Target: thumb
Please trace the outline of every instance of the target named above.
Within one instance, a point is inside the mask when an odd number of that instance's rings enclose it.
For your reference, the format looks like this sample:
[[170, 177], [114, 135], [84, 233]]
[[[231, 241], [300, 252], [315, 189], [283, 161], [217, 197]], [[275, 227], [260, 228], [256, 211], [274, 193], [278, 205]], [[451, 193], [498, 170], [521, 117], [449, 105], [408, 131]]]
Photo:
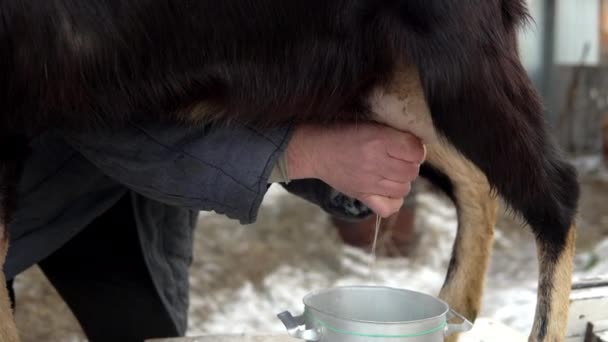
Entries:
[[385, 197], [377, 195], [365, 195], [358, 199], [367, 206], [373, 211], [377, 214], [384, 218], [387, 218], [399, 211], [402, 206], [404, 202], [404, 198], [395, 198]]

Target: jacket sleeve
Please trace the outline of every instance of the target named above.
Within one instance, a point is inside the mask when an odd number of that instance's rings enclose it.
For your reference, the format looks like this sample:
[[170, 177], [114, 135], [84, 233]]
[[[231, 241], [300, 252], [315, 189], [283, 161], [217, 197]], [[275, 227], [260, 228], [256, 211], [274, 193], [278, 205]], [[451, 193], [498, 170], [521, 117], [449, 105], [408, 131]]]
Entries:
[[[107, 175], [144, 196], [172, 205], [224, 214], [245, 224], [254, 222], [268, 186], [269, 178], [279, 158], [284, 153], [293, 130], [292, 126], [260, 131], [248, 126], [234, 123], [229, 126], [210, 126], [196, 129], [179, 126], [130, 124], [126, 129], [118, 131], [103, 131], [78, 135], [68, 135], [67, 141]], [[345, 196], [319, 180], [295, 180], [284, 186], [289, 192], [315, 204], [331, 215], [344, 219], [357, 220], [369, 216], [372, 212], [358, 201]]]
[[110, 177], [143, 195], [167, 204], [194, 209], [220, 213], [246, 224], [254, 222], [263, 198], [268, 188], [268, 178], [278, 159], [285, 149], [292, 133], [292, 126], [260, 131], [246, 125], [234, 123], [229, 126], [209, 126], [198, 128], [188, 128], [178, 125], [132, 124], [119, 131], [101, 131], [79, 135], [68, 135], [65, 140]]
[[372, 210], [358, 200], [347, 196], [339, 192], [320, 180], [316, 179], [305, 179], [301, 180], [293, 181], [288, 184], [282, 184], [287, 191], [317, 205], [330, 215], [337, 218], [347, 221], [355, 222], [366, 218], [373, 214]]

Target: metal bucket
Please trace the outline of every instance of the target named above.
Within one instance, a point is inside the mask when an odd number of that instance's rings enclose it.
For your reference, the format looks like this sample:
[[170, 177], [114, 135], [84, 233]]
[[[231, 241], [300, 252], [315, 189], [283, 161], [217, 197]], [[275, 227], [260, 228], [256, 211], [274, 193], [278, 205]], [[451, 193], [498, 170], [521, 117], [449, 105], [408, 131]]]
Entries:
[[[305, 310], [301, 316], [294, 317], [288, 310], [278, 315], [292, 337], [309, 341], [332, 342], [396, 342], [400, 341], [415, 342], [441, 342], [449, 335], [470, 330], [473, 324], [457, 313], [451, 310], [445, 302], [432, 296], [412, 291], [385, 287], [367, 286], [350, 286], [333, 288], [311, 293], [304, 298]], [[459, 324], [449, 324], [448, 320], [457, 316], [463, 321]]]

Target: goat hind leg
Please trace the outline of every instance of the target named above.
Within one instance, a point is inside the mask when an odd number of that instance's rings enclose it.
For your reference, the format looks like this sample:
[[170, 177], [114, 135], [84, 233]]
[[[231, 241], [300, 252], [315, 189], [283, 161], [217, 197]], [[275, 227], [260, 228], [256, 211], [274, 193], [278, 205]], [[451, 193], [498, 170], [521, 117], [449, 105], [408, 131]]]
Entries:
[[545, 150], [546, 160], [545, 167], [535, 181], [546, 183], [547, 191], [542, 193], [538, 192], [531, 194], [531, 200], [525, 204], [521, 211], [535, 234], [539, 266], [538, 298], [534, 325], [529, 340], [536, 342], [544, 341], [549, 342], [557, 342], [564, 341], [567, 327], [569, 300], [572, 280], [573, 260], [575, 248], [576, 229], [574, 219], [579, 192], [578, 182], [573, 168], [562, 160], [550, 150]]
[[[474, 82], [461, 84], [457, 89], [468, 90], [457, 101], [447, 100], [442, 94], [450, 94], [446, 89], [435, 89], [436, 96], [430, 101], [433, 112], [433, 122], [439, 131], [455, 148], [476, 165], [486, 176], [490, 184], [513, 210], [522, 215], [536, 236], [540, 262], [540, 267], [537, 311], [530, 341], [558, 342], [564, 340], [570, 287], [573, 260], [574, 220], [578, 199], [579, 189], [575, 170], [561, 159], [549, 137], [539, 99], [524, 69], [515, 57], [488, 55], [480, 62], [481, 66]], [[475, 98], [467, 94], [478, 94]]]
[[[474, 322], [480, 309], [485, 279], [491, 254], [498, 206], [498, 199], [492, 192], [485, 175], [473, 164], [445, 142], [428, 146], [428, 165], [424, 165], [421, 170], [421, 174], [435, 183], [440, 183], [442, 188], [452, 199], [457, 208], [458, 216], [458, 231], [452, 252], [452, 256], [444, 284], [440, 293], [440, 298], [444, 299], [452, 309]], [[458, 335], [451, 335], [446, 341], [457, 341]]]
[[[450, 70], [457, 70], [448, 62], [434, 64], [432, 69], [444, 68], [443, 72], [424, 73], [420, 74], [410, 65], [400, 65], [395, 72], [393, 79], [375, 92], [370, 99], [370, 106], [377, 120], [399, 129], [410, 130], [427, 142], [441, 140], [438, 144], [446, 144], [442, 139], [436, 139], [435, 129], [460, 153], [474, 164], [486, 177], [487, 181], [512, 208], [523, 216], [536, 235], [540, 264], [538, 302], [534, 325], [530, 340], [537, 342], [558, 342], [564, 340], [573, 261], [574, 229], [573, 223], [578, 199], [579, 189], [574, 169], [561, 160], [548, 138], [539, 99], [524, 69], [515, 57], [490, 56], [480, 62], [486, 66], [476, 77], [475, 82], [456, 85], [432, 79], [436, 75], [450, 74]], [[438, 87], [429, 93], [435, 94], [429, 101], [433, 116], [429, 112], [422, 89], [422, 85]], [[455, 97], [450, 87], [467, 92]], [[501, 89], [500, 93], [488, 93], [492, 89]], [[460, 248], [457, 241], [456, 250]]]
[[[376, 120], [398, 129], [411, 131], [425, 142], [430, 143], [427, 147], [427, 161], [421, 169], [421, 174], [432, 181], [441, 183], [450, 188], [446, 190], [457, 206], [459, 223], [458, 232], [448, 273], [440, 297], [447, 301], [451, 308], [462, 314], [470, 320], [474, 321], [480, 308], [485, 276], [492, 246], [494, 226], [496, 221], [497, 199], [492, 193], [486, 177], [478, 168], [455, 149], [444, 139], [438, 139], [429, 110], [426, 103], [416, 68], [409, 63], [398, 66], [391, 81], [375, 91], [370, 100], [370, 106], [375, 115]], [[451, 336], [448, 341], [455, 341], [458, 336]]]
[[565, 243], [561, 245], [547, 244], [547, 239], [542, 236], [537, 239], [539, 266], [541, 272], [538, 285], [539, 291], [534, 325], [529, 340], [531, 342], [543, 341], [554, 342], [564, 341], [564, 336], [567, 328], [569, 299], [573, 265], [573, 259], [575, 248], [575, 228], [573, 224], [568, 230]]

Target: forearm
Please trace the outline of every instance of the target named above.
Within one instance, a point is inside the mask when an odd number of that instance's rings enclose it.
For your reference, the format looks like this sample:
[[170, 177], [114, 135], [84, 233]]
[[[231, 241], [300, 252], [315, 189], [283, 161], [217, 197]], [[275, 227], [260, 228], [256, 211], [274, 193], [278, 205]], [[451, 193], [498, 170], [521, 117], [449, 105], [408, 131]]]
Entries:
[[206, 129], [186, 129], [179, 127], [148, 125], [144, 126], [132, 126], [120, 132], [81, 136], [70, 136], [69, 143], [109, 176], [142, 194], [168, 204], [221, 213], [245, 223], [255, 222], [258, 209], [268, 187], [268, 178], [279, 156], [283, 154], [293, 130], [289, 127], [260, 132], [241, 125], [223, 128]]

